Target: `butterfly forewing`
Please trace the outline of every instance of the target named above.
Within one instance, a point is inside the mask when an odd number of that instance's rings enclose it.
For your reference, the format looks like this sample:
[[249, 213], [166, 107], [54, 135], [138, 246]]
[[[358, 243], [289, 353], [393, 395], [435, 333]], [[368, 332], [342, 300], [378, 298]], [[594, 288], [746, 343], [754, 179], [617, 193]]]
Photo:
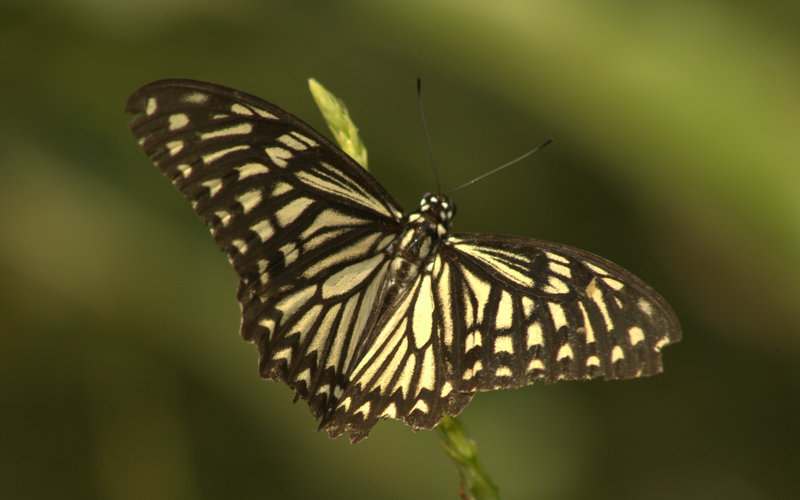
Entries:
[[552, 243], [497, 235], [448, 234], [454, 207], [444, 195], [425, 194], [418, 210], [406, 216], [385, 189], [364, 169], [301, 120], [259, 98], [218, 85], [188, 80], [163, 80], [145, 86], [128, 99], [127, 110], [135, 115], [130, 126], [146, 153], [189, 201], [241, 277], [237, 294], [242, 308], [241, 335], [259, 347], [261, 376], [286, 382], [333, 438], [347, 431], [353, 443], [365, 437], [380, 418], [397, 418], [416, 428], [433, 428], [445, 414], [459, 414], [476, 391], [523, 386], [532, 383], [596, 378], [617, 379], [645, 376], [661, 371], [661, 348], [680, 339], [680, 327], [671, 309], [655, 291], [622, 268], [590, 253]]
[[361, 167], [307, 125], [282, 110], [255, 97], [217, 85], [181, 80], [166, 80], [146, 85], [130, 98], [126, 109], [136, 115], [130, 126], [146, 153], [191, 203], [196, 213], [207, 226], [241, 278], [238, 294], [242, 307], [242, 336], [257, 343], [261, 356], [261, 371], [265, 377], [284, 380], [308, 401], [313, 414], [320, 417], [342, 389], [343, 375], [365, 328], [364, 321], [374, 304], [375, 289], [382, 280], [385, 266], [382, 252], [398, 230], [401, 210], [388, 193]]

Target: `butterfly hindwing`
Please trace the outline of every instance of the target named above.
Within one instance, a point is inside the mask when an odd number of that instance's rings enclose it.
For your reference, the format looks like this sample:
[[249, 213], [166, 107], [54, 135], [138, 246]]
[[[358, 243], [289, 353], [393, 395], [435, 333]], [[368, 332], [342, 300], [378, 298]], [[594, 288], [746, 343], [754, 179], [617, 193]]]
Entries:
[[402, 420], [412, 427], [429, 429], [438, 424], [444, 414], [457, 415], [472, 398], [472, 392], [461, 392], [454, 390], [451, 371], [444, 361], [447, 347], [442, 341], [447, 335], [443, 331], [435, 300], [434, 282], [430, 274], [425, 273], [418, 277], [407, 294], [390, 310], [374, 338], [351, 373], [348, 387], [326, 426], [332, 438], [347, 430], [354, 441], [364, 437], [380, 418], [391, 418]]
[[452, 338], [447, 358], [454, 367], [454, 386], [463, 392], [519, 387], [532, 383], [596, 378], [621, 379], [650, 375], [661, 371], [660, 349], [680, 339], [680, 328], [666, 302], [644, 282], [615, 264], [588, 252], [548, 242], [506, 236], [471, 234], [455, 234], [442, 246], [437, 289], [442, 317], [451, 317]]

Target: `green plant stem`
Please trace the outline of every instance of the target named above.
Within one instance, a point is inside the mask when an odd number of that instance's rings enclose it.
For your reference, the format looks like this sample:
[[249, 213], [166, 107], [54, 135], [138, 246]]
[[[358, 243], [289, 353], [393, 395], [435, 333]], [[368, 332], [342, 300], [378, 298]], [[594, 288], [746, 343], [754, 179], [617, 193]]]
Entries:
[[453, 461], [461, 477], [462, 485], [462, 497], [472, 500], [494, 500], [500, 498], [498, 489], [480, 462], [477, 452], [477, 447], [458, 418], [445, 415], [436, 429], [446, 452]]

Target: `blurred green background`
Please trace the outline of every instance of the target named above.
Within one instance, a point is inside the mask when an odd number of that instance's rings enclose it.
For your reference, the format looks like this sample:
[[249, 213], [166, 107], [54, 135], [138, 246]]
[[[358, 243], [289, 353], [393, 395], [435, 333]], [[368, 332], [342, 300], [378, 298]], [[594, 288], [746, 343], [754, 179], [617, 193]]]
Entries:
[[240, 340], [235, 274], [187, 205], [135, 145], [122, 110], [127, 96], [149, 80], [184, 76], [221, 83], [262, 96], [325, 130], [305, 84], [313, 76], [346, 101], [370, 152], [371, 171], [405, 207], [414, 207], [420, 194], [435, 187], [416, 106], [415, 78], [423, 77], [428, 121], [444, 187], [453, 187], [526, 151], [552, 135], [557, 142], [527, 161], [457, 193], [457, 230], [509, 233], [562, 242], [601, 254], [639, 275], [667, 297], [682, 320], [685, 341], [664, 351], [665, 375], [637, 381], [569, 383], [479, 394], [462, 415], [505, 499], [800, 498], [800, 376], [800, 193], [800, 3], [781, 1], [534, 1], [274, 2], [242, 0], [46, 1], [1, 0], [0, 7], [0, 294], [0, 495], [4, 498], [243, 498], [458, 498], [458, 477], [433, 432], [415, 432], [395, 421], [380, 423], [362, 444], [328, 439], [284, 385], [258, 379], [256, 349]]

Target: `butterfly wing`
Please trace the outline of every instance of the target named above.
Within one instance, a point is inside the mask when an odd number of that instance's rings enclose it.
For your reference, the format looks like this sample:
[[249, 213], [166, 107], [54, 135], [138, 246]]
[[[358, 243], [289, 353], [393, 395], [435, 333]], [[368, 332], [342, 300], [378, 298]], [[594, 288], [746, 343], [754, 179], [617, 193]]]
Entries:
[[445, 414], [459, 414], [476, 391], [518, 387], [532, 383], [595, 378], [618, 379], [645, 376], [661, 371], [660, 349], [682, 337], [677, 319], [667, 303], [645, 283], [615, 264], [584, 251], [548, 242], [497, 235], [457, 234], [440, 242], [431, 270], [418, 261], [418, 274], [392, 302], [383, 294], [397, 276], [390, 268], [389, 247], [408, 226], [399, 206], [370, 174], [301, 120], [262, 100], [226, 87], [188, 80], [164, 80], [144, 86], [128, 100], [127, 110], [135, 115], [130, 127], [146, 152], [191, 204], [241, 278], [237, 295], [242, 307], [242, 336], [259, 347], [261, 376], [286, 382], [307, 404], [332, 437], [348, 431], [353, 442], [363, 439], [380, 418], [397, 418], [416, 428], [433, 428]]
[[681, 339], [681, 329], [675, 314], [663, 298], [637, 277], [607, 260], [582, 250], [544, 241], [486, 234], [456, 234], [441, 246], [440, 261], [435, 271], [437, 315], [452, 386], [461, 393], [522, 386], [538, 381], [547, 382], [596, 378], [624, 379], [651, 375], [662, 371], [660, 349]]
[[387, 312], [371, 343], [349, 375], [350, 382], [339, 403], [324, 424], [332, 438], [347, 432], [354, 443], [367, 436], [371, 429], [381, 418], [399, 419], [414, 428], [430, 429], [441, 421], [443, 414], [456, 415], [470, 402], [473, 391], [455, 391], [452, 384], [449, 367], [445, 363], [448, 347], [442, 340], [452, 338], [452, 331], [446, 331], [445, 322], [441, 315], [444, 311], [438, 309], [434, 279], [430, 273], [421, 273], [410, 286], [407, 294]]
[[346, 430], [354, 442], [366, 436], [380, 418], [397, 418], [416, 428], [432, 428], [440, 422], [444, 414], [456, 415], [467, 405], [476, 391], [521, 387], [533, 383], [596, 378], [621, 379], [646, 376], [661, 372], [661, 348], [682, 338], [680, 327], [670, 307], [654, 290], [630, 273], [603, 258], [581, 250], [549, 242], [487, 234], [457, 234], [442, 242], [431, 273], [421, 273], [404, 300], [398, 305], [352, 374], [350, 385], [326, 427], [333, 438]]
[[283, 380], [307, 401], [314, 417], [321, 417], [341, 394], [345, 373], [363, 336], [366, 322], [386, 272], [384, 250], [400, 229], [402, 213], [398, 204], [369, 173], [312, 128], [284, 110], [253, 96], [215, 84], [186, 80], [162, 80], [143, 87], [129, 98], [126, 110], [135, 115], [130, 127], [145, 152], [189, 201], [241, 278], [237, 295], [242, 307], [241, 336], [257, 345], [260, 355], [260, 372], [266, 378]]

